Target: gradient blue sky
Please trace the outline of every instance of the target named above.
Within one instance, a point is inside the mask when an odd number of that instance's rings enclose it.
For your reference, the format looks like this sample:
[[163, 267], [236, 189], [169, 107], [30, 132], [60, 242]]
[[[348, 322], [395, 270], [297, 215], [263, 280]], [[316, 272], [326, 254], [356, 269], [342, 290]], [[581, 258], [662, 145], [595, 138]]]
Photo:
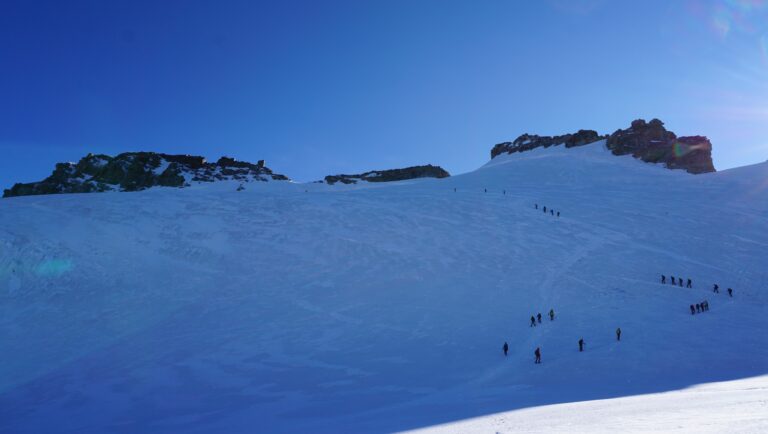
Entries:
[[537, 1], [117, 1], [1, 1], [0, 9], [0, 187], [42, 179], [50, 173], [56, 161], [75, 161], [88, 152], [113, 154], [136, 150], [199, 154], [214, 160], [223, 154], [245, 160], [265, 159], [270, 167], [299, 181], [315, 180], [329, 174], [430, 163], [441, 165], [454, 174], [473, 170], [488, 160], [491, 146], [524, 133], [557, 134], [590, 127], [604, 134], [627, 126], [632, 119], [658, 117], [679, 135], [706, 135], [713, 141], [715, 164], [718, 170], [768, 159], [768, 2], [763, 0], [659, 1], [559, 0]]

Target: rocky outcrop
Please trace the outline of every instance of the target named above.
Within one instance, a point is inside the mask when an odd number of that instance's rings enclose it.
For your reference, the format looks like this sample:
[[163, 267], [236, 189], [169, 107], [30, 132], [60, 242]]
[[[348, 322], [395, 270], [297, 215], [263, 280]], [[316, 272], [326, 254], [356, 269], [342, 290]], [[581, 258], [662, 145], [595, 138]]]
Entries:
[[3, 197], [65, 193], [80, 193], [114, 191], [136, 191], [158, 186], [175, 187], [186, 187], [194, 183], [234, 180], [244, 182], [278, 180], [289, 180], [286, 176], [274, 173], [260, 161], [256, 164], [238, 161], [228, 157], [222, 157], [215, 163], [208, 163], [203, 157], [187, 155], [173, 155], [150, 152], [132, 152], [113, 156], [89, 154], [76, 163], [58, 163], [50, 177], [39, 182], [23, 184], [16, 184], [11, 188], [4, 191]]
[[324, 182], [332, 185], [338, 182], [345, 184], [355, 184], [361, 181], [372, 182], [387, 182], [429, 177], [434, 178], [444, 178], [451, 175], [439, 166], [426, 165], [415, 166], [399, 169], [382, 170], [366, 172], [362, 174], [349, 175], [343, 174], [325, 176]]
[[711, 156], [712, 145], [706, 137], [700, 136], [677, 137], [674, 133], [666, 129], [662, 121], [655, 119], [647, 122], [641, 118], [632, 122], [630, 127], [626, 129], [619, 129], [608, 137], [605, 145], [616, 155], [625, 155], [629, 154], [644, 161], [652, 163], [663, 163], [669, 169], [682, 169], [694, 174], [706, 173], [715, 171]]
[[494, 146], [491, 151], [491, 157], [492, 159], [501, 154], [509, 154], [526, 151], [541, 147], [546, 148], [552, 146], [564, 145], [568, 148], [578, 146], [582, 146], [599, 140], [603, 138], [596, 131], [590, 130], [580, 130], [576, 133], [557, 136], [542, 136], [527, 134], [527, 133], [520, 136], [512, 142], [506, 142], [500, 143]]

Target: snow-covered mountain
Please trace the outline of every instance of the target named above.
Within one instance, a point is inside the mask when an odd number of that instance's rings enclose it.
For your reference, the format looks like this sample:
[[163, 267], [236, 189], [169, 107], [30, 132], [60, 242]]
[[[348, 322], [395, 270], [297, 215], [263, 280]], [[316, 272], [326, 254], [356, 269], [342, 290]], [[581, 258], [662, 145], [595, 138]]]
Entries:
[[[515, 410], [530, 412], [494, 425], [484, 418], [457, 431], [568, 429], [567, 417], [596, 407], [555, 406], [561, 425], [548, 424], [533, 407], [674, 391], [705, 383], [746, 379], [768, 373], [768, 163], [698, 175], [612, 154], [604, 139], [578, 147], [552, 146], [499, 155], [474, 172], [442, 179], [421, 179], [382, 184], [335, 185], [280, 182], [254, 183], [238, 193], [236, 179], [179, 189], [155, 188], [134, 193], [14, 197], [0, 203], [0, 432], [28, 433], [137, 432], [219, 433], [224, 432], [381, 432], [422, 428]], [[690, 395], [673, 401], [690, 409], [667, 419], [695, 431], [706, 423], [706, 406], [697, 408]], [[731, 428], [766, 429], [765, 411], [762, 419], [735, 419]], [[767, 400], [764, 377], [751, 392], [754, 412]], [[692, 280], [692, 289], [660, 283], [661, 275]], [[634, 416], [646, 421], [653, 406], [637, 405]], [[689, 306], [706, 300], [711, 310], [692, 315]], [[541, 311], [544, 321], [531, 328], [528, 319]], [[534, 348], [541, 347], [543, 364], [533, 364]], [[578, 339], [586, 340], [585, 352], [578, 352]], [[502, 355], [502, 343], [509, 342], [509, 356]]]

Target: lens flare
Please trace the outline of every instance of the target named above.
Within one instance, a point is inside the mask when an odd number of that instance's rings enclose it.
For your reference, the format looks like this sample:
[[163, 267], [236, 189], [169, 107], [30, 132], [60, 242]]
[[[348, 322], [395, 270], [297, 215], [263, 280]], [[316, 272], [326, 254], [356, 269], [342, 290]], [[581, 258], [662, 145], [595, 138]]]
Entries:
[[35, 274], [41, 277], [58, 277], [70, 271], [75, 267], [72, 261], [64, 259], [52, 259], [50, 260], [46, 260], [37, 265], [35, 269]]
[[768, 61], [768, 33], [767, 33], [763, 35], [762, 35], [759, 42], [762, 54], [765, 60]]
[[723, 38], [727, 37], [731, 29], [731, 25], [732, 19], [731, 15], [728, 9], [722, 8], [718, 8], [714, 13], [712, 19], [712, 27], [715, 32], [719, 36]]
[[690, 152], [690, 147], [687, 145], [683, 143], [677, 142], [675, 142], [673, 146], [673, 151], [674, 155], [676, 158], [680, 158]]

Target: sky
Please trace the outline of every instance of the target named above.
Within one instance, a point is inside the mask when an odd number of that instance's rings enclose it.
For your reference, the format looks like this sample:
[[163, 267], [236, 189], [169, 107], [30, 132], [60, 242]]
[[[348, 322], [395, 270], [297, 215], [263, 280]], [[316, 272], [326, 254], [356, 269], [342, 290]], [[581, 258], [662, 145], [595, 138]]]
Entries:
[[550, 135], [591, 128], [605, 134], [628, 126], [635, 118], [659, 118], [677, 135], [704, 135], [712, 139], [715, 166], [719, 170], [768, 160], [768, 0], [612, 1], [608, 0], [480, 1], [425, 0], [339, 1], [67, 1], [5, 0], [0, 3], [0, 188], [48, 177], [57, 161], [76, 161], [89, 152], [110, 154], [139, 150], [202, 155], [214, 160], [223, 155], [249, 161], [264, 159], [269, 167], [298, 181], [314, 181], [327, 175], [435, 163], [455, 174], [471, 171], [487, 162], [492, 145], [528, 133]]

